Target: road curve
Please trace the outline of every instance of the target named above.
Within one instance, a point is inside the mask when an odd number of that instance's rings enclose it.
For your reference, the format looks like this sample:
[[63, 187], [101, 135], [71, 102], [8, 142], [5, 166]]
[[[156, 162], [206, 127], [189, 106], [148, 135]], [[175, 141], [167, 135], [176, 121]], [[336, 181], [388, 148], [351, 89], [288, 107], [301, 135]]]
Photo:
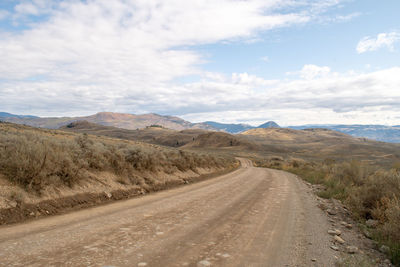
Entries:
[[63, 215], [46, 218], [18, 225], [0, 227], [0, 266], [334, 266], [335, 252], [329, 249], [329, 238], [326, 232], [329, 226], [326, 216], [317, 206], [315, 198], [305, 184], [292, 174], [280, 171], [253, 167], [249, 160], [242, 160], [242, 168], [232, 173], [202, 182], [133, 199]]

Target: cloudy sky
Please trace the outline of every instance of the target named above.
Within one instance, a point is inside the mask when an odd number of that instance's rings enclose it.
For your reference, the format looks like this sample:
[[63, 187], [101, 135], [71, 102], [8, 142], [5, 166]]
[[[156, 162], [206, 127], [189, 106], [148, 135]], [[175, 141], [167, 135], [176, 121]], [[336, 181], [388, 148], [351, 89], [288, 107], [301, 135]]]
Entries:
[[176, 115], [194, 122], [210, 120], [256, 124], [272, 119], [282, 125], [295, 125], [311, 123], [381, 124], [392, 125], [400, 124], [400, 2], [393, 0], [149, 0], [0, 0], [0, 111], [41, 116], [65, 116], [88, 115], [101, 111], [107, 111], [139, 114], [151, 112], [168, 115]]

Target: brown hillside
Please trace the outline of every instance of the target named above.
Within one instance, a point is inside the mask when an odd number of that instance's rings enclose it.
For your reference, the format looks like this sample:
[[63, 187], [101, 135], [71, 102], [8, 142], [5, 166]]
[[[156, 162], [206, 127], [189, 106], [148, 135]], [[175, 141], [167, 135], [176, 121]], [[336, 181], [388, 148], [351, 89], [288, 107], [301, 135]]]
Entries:
[[[106, 192], [123, 191], [129, 190], [136, 192], [148, 192], [186, 183], [190, 179], [218, 171], [227, 170], [238, 165], [232, 156], [199, 152], [194, 153], [186, 150], [159, 146], [140, 142], [123, 140], [101, 136], [85, 135], [57, 130], [41, 129], [9, 123], [0, 123], [0, 209], [9, 208], [10, 203], [16, 203], [21, 206], [51, 199], [73, 196], [77, 194], [88, 193], [102, 194]], [[79, 123], [78, 128], [85, 129], [90, 123]], [[4, 218], [0, 216], [0, 225]]]
[[110, 126], [104, 126], [99, 124], [91, 123], [87, 121], [79, 121], [77, 122], [73, 122], [60, 128], [61, 130], [75, 132], [91, 134], [111, 137], [129, 140], [133, 140], [174, 147], [180, 147], [192, 141], [199, 135], [208, 132], [205, 130], [197, 129], [193, 129], [178, 131], [169, 129], [162, 127], [147, 127], [142, 129], [132, 130], [123, 129]]
[[331, 130], [323, 129], [314, 129], [298, 130], [282, 128], [267, 128], [265, 129], [254, 129], [246, 131], [239, 135], [246, 140], [256, 143], [265, 155], [278, 155], [284, 157], [298, 157], [308, 159], [315, 159], [322, 160], [328, 158], [340, 160], [345, 160], [356, 159], [365, 161], [378, 162], [385, 164], [391, 164], [395, 161], [400, 159], [400, 145], [375, 141], [362, 138], [356, 138], [349, 135]]
[[256, 147], [252, 142], [245, 140], [240, 137], [226, 133], [220, 132], [210, 132], [199, 135], [191, 142], [183, 146], [189, 148], [239, 148], [251, 150], [255, 149]]
[[326, 129], [318, 128], [313, 129], [297, 130], [285, 128], [259, 128], [253, 129], [241, 133], [242, 135], [266, 138], [271, 141], [278, 142], [294, 142], [298, 143], [303, 142], [309, 143], [310, 142], [326, 141], [330, 139], [336, 139], [334, 140], [343, 139], [350, 140], [354, 142], [359, 142], [360, 140], [349, 135], [342, 133]]

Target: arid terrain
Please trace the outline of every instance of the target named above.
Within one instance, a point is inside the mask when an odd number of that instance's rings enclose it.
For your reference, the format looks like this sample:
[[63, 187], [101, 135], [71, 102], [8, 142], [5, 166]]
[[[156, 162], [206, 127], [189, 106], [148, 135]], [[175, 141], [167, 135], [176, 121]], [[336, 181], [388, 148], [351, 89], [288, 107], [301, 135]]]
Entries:
[[[389, 266], [388, 257], [397, 263], [396, 240], [397, 197], [400, 193], [396, 169], [389, 170], [400, 158], [398, 145], [368, 140], [325, 129], [294, 130], [278, 128], [254, 129], [236, 135], [199, 129], [174, 130], [156, 125], [134, 130], [123, 129], [82, 121], [69, 123], [58, 130], [41, 129], [9, 123], [1, 123], [0, 192], [0, 257], [2, 266], [42, 266], [55, 265], [80, 266]], [[363, 225], [369, 220], [373, 222], [373, 227]], [[374, 163], [373, 169], [364, 165]]]
[[87, 210], [13, 226], [3, 226], [0, 230], [0, 254], [2, 266], [48, 266], [53, 265], [76, 266], [244, 266], [332, 266], [339, 260], [341, 253], [330, 248], [333, 238], [327, 233], [332, 227], [323, 211], [317, 207], [317, 202], [315, 197], [304, 183], [293, 175], [284, 172], [253, 167], [250, 161], [242, 159], [242, 168], [232, 173], [203, 182], [155, 194]]
[[0, 266], [178, 267], [400, 267], [400, 25], [399, 14], [400, 1], [326, 0], [143, 0], [0, 0]]

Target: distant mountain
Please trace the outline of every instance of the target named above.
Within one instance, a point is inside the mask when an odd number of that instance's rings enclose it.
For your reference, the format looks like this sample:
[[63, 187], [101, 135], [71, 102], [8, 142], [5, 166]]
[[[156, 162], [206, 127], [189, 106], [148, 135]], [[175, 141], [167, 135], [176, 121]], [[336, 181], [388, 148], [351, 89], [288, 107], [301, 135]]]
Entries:
[[238, 133], [244, 131], [255, 128], [253, 126], [246, 124], [227, 124], [210, 121], [207, 121], [203, 123], [206, 124], [207, 124], [222, 131], [228, 132], [231, 133]]
[[[228, 124], [211, 121], [207, 121], [202, 123], [193, 123], [174, 116], [165, 116], [152, 113], [138, 115], [121, 113], [101, 112], [90, 116], [74, 117], [39, 117], [28, 115], [17, 115], [5, 112], [0, 112], [0, 121], [13, 122], [11, 123], [23, 124], [35, 127], [56, 129], [77, 121], [85, 121], [106, 126], [111, 126], [131, 130], [142, 129], [152, 125], [159, 125], [169, 129], [181, 131], [187, 129], [199, 129], [213, 131], [224, 131], [232, 134], [241, 133], [252, 129], [269, 128], [281, 128], [278, 124], [272, 121], [267, 122], [255, 127], [247, 124]], [[324, 128], [344, 133], [356, 137], [360, 137], [380, 141], [394, 143], [400, 143], [400, 125], [391, 126], [377, 125], [344, 125], [340, 124], [336, 125], [322, 124], [318, 125], [312, 125], [290, 126], [286, 128], [297, 129]]]
[[269, 121], [265, 123], [260, 125], [257, 127], [255, 128], [280, 128], [280, 126], [276, 123], [273, 121]]
[[5, 112], [0, 112], [0, 118], [38, 118], [38, 117], [30, 115], [18, 115]]
[[194, 129], [217, 130], [217, 129], [207, 124], [201, 123], [192, 123], [177, 117], [171, 116], [164, 116], [152, 113], [139, 115], [121, 113], [101, 112], [90, 116], [80, 117], [47, 117], [49, 118], [41, 117], [28, 118], [20, 117], [3, 117], [2, 120], [9, 122], [37, 127], [55, 129], [70, 124], [71, 122], [82, 121], [86, 121], [106, 126], [111, 126], [126, 129], [135, 129], [144, 128], [151, 125], [158, 125], [175, 130]]
[[355, 137], [362, 137], [374, 140], [386, 142], [396, 143], [400, 143], [400, 126], [395, 126], [373, 125], [303, 125], [301, 126], [290, 126], [287, 128], [296, 129], [323, 128], [332, 130], [337, 131], [351, 135]]
[[259, 128], [279, 128], [280, 126], [276, 123], [272, 121], [269, 121], [256, 127], [246, 124], [228, 124], [220, 123], [212, 121], [207, 121], [203, 124], [207, 124], [222, 131], [235, 134], [236, 133], [240, 133], [249, 130]]

